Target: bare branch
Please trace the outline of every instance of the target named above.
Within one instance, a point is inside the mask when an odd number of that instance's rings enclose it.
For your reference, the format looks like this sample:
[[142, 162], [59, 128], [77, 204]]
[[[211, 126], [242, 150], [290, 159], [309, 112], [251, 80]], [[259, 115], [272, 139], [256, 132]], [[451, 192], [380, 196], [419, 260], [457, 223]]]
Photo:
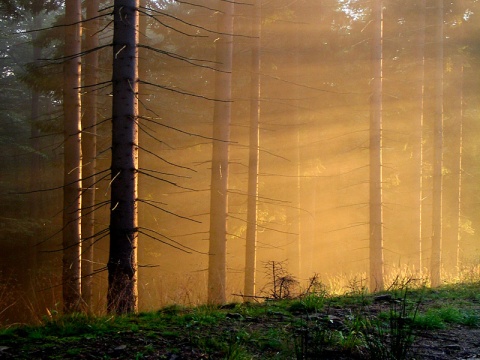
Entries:
[[[111, 44], [105, 44], [92, 49], [86, 50], [79, 53], [61, 57], [48, 59], [37, 59], [43, 61], [54, 62], [58, 64], [63, 63], [63, 62], [82, 57], [93, 52], [100, 50], [107, 47], [111, 47], [113, 45]], [[76, 89], [80, 88], [82, 87], [76, 87]]]
[[191, 177], [189, 176], [180, 175], [176, 174], [163, 172], [155, 170], [143, 168], [139, 168], [139, 170], [147, 171], [164, 175], [178, 177], [178, 178], [182, 178], [191, 179]]
[[160, 242], [166, 245], [181, 251], [185, 253], [191, 254], [192, 253], [178, 246], [176, 246], [165, 241], [160, 239], [159, 238], [146, 233], [146, 232], [139, 230], [138, 231], [139, 233], [144, 235], [152, 239]]
[[162, 85], [156, 84], [139, 79], [138, 81], [143, 84], [148, 85], [159, 88], [169, 91], [184, 95], [185, 95], [202, 99], [211, 101], [220, 102], [234, 102], [231, 100], [226, 100], [210, 98], [205, 96], [200, 95], [172, 88]]
[[[166, 146], [170, 149], [173, 150], [174, 148], [170, 145], [151, 134], [146, 130], [144, 129], [149, 127], [145, 126], [144, 126], [139, 123], [136, 121], [140, 130], [142, 130], [145, 134], [153, 139], [159, 143]], [[154, 131], [153, 129], [152, 131]]]
[[182, 133], [186, 135], [197, 137], [210, 140], [224, 142], [234, 143], [236, 142], [226, 141], [228, 140], [217, 139], [210, 137], [198, 134], [185, 131], [178, 128], [167, 125], [159, 122], [150, 117], [140, 116], [139, 118], [147, 121], [152, 122], [157, 125]]
[[210, 10], [216, 12], [223, 13], [223, 12], [217, 9], [205, 6], [206, 5], [201, 5], [185, 1], [177, 0], [173, 0], [178, 3], [187, 5], [195, 7], [204, 8], [202, 9]]
[[141, 199], [137, 199], [137, 201], [144, 203], [150, 206], [158, 209], [174, 216], [182, 219], [189, 220], [189, 221], [201, 224], [203, 222], [196, 220], [192, 219], [187, 217], [176, 214], [165, 209], [154, 204], [153, 205], [154, 201], [147, 200]]
[[150, 8], [145, 7], [141, 7], [144, 9], [163, 16], [171, 18], [186, 25], [199, 29], [200, 29], [213, 34], [230, 36], [248, 38], [256, 38], [248, 35], [232, 34], [221, 32], [220, 32], [203, 27], [186, 21], [179, 18], [173, 15]]
[[197, 171], [191, 168], [187, 167], [172, 163], [156, 154], [155, 153], [137, 145], [139, 149], [140, 149], [163, 161], [166, 163], [175, 167], [184, 169], [189, 170], [194, 172], [198, 172]]
[[205, 35], [201, 35], [189, 34], [179, 30], [174, 27], [170, 26], [171, 25], [166, 24], [147, 12], [139, 10], [138, 9], [139, 13], [140, 13], [145, 15], [151, 18], [163, 26], [176, 32], [189, 37], [198, 37], [202, 38], [209, 37]]
[[113, 12], [109, 13], [100, 15], [80, 21], [67, 24], [62, 24], [54, 25], [44, 28], [35, 29], [20, 31], [16, 32], [21, 34], [24, 33], [31, 33], [36, 32], [53, 29], [55, 28], [66, 27], [81, 24], [101, 18], [108, 16], [113, 15]]
[[[75, 184], [78, 181], [74, 181], [74, 182], [69, 183], [56, 187], [44, 189], [40, 189], [24, 192], [15, 192], [9, 194], [16, 195], [22, 195], [36, 193], [41, 192], [52, 191], [62, 189], [67, 186]], [[86, 177], [81, 180], [83, 180], [96, 176], [103, 173], [107, 171], [109, 171], [109, 169], [107, 169], [96, 173], [90, 176]]]
[[198, 67], [209, 69], [214, 71], [226, 73], [230, 73], [231, 72], [227, 71], [220, 70], [211, 66], [204, 65], [196, 63], [195, 61], [200, 62], [204, 62], [217, 63], [215, 62], [202, 59], [189, 58], [170, 52], [160, 49], [152, 47], [153, 46], [139, 44], [138, 46], [139, 48], [143, 48], [154, 52], [165, 55], [174, 59], [179, 60]]
[[207, 255], [207, 253], [201, 252], [185, 245], [180, 243], [177, 241], [173, 239], [162, 234], [155, 230], [143, 227], [140, 228], [154, 233], [184, 248], [192, 251], [193, 252], [200, 254]]
[[[264, 229], [285, 234], [296, 235], [298, 235], [298, 233], [295, 233], [286, 231], [282, 231], [277, 229], [266, 227], [257, 223], [253, 225], [255, 225]], [[247, 223], [250, 223], [244, 219], [233, 216], [230, 214], [228, 214], [228, 217], [231, 218]]]
[[166, 183], [176, 187], [184, 190], [195, 191], [195, 189], [185, 187], [181, 186], [176, 183], [173, 182], [156, 176], [146, 173], [142, 171], [138, 171], [138, 173]]

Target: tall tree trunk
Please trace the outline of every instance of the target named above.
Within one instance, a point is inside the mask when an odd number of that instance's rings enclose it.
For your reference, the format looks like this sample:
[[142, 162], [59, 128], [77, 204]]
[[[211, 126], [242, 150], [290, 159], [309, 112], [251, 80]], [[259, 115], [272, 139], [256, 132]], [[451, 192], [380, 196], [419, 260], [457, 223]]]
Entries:
[[[290, 241], [287, 251], [288, 259], [288, 272], [296, 278], [301, 278], [302, 235], [301, 230], [301, 189], [302, 185], [301, 172], [301, 135], [300, 92], [300, 88], [295, 85], [294, 92], [295, 104], [294, 115], [295, 131], [293, 144], [295, 145], [294, 152], [294, 158], [291, 171], [295, 176], [295, 183], [292, 191], [289, 189], [286, 191], [291, 192], [293, 208], [287, 210], [290, 215], [292, 223]], [[301, 42], [299, 20], [293, 29], [295, 38], [293, 49], [293, 72], [294, 82], [300, 83], [300, 64]], [[298, 17], [300, 12], [300, 5], [298, 2], [294, 5], [294, 10]]]
[[[30, 192], [45, 186], [43, 183], [39, 184], [39, 177], [43, 172], [45, 165], [45, 161], [41, 153], [39, 121], [40, 111], [40, 92], [34, 88], [31, 91], [31, 113], [30, 111], [31, 127], [30, 133], [31, 139], [31, 147], [33, 151], [30, 161]], [[28, 270], [30, 289], [35, 289], [35, 280], [34, 275], [37, 265], [37, 249], [35, 245], [39, 239], [32, 237], [28, 244], [28, 255], [27, 263], [29, 268]], [[43, 193], [37, 193], [33, 195], [31, 203], [31, 217], [38, 221], [45, 217], [45, 210], [46, 198]], [[38, 61], [41, 59], [42, 49], [37, 43], [38, 32], [32, 31], [33, 65], [37, 67]], [[33, 24], [32, 30], [36, 30], [42, 28], [42, 16], [37, 12], [32, 12]], [[36, 235], [41, 237], [43, 232]]]
[[461, 233], [461, 224], [462, 208], [461, 204], [462, 188], [462, 184], [463, 126], [463, 56], [457, 46], [450, 47], [453, 54], [448, 56], [450, 65], [450, 69], [445, 72], [444, 105], [444, 132], [445, 134], [444, 145], [445, 150], [443, 162], [443, 167], [450, 170], [445, 173], [444, 177], [443, 188], [449, 190], [444, 192], [443, 197], [443, 211], [444, 225], [442, 231], [444, 240], [442, 246], [442, 261], [443, 269], [447, 270], [459, 276], [459, 256]]
[[[138, 39], [139, 43], [138, 50], [138, 93], [137, 97], [138, 103], [138, 111], [137, 115], [140, 120], [147, 115], [151, 109], [149, 109], [151, 103], [148, 101], [149, 97], [149, 93], [147, 86], [144, 82], [148, 81], [149, 65], [148, 57], [150, 51], [144, 47], [150, 45], [149, 38], [147, 35], [148, 23], [151, 18], [148, 15], [140, 13], [139, 16], [139, 32]], [[138, 198], [148, 198], [149, 189], [142, 186], [142, 177], [140, 176], [138, 180], [139, 181]], [[148, 161], [150, 160], [140, 156], [138, 164], [139, 168], [149, 168]], [[146, 253], [147, 249], [140, 247], [137, 253], [137, 261], [142, 262]], [[139, 0], [139, 4], [141, 11], [148, 13], [147, 0]], [[147, 137], [143, 131], [139, 131], [139, 141], [142, 145], [147, 138]], [[139, 212], [142, 213], [142, 207], [139, 203]], [[161, 148], [157, 148], [157, 151], [161, 151]], [[141, 272], [139, 269], [139, 277]]]
[[259, 167], [259, 127], [260, 105], [260, 92], [261, 88], [260, 83], [261, 57], [260, 53], [261, 45], [261, 1], [257, 0], [254, 9], [254, 15], [252, 19], [252, 35], [254, 38], [252, 46], [251, 84], [250, 121], [249, 146], [248, 192], [247, 210], [246, 249], [245, 282], [244, 286], [245, 300], [250, 301], [255, 294], [256, 262], [257, 222], [258, 177]]
[[370, 130], [370, 241], [370, 291], [380, 291], [384, 288], [383, 239], [383, 202], [382, 169], [383, 165], [382, 156], [382, 92], [383, 78], [382, 80], [383, 64], [383, 2], [380, 0], [374, 0], [373, 6], [372, 69], [373, 67], [372, 82], [371, 109]]
[[[295, 110], [295, 124], [297, 125], [295, 131], [295, 143], [294, 167], [295, 181], [293, 193], [293, 219], [294, 223], [293, 232], [294, 234], [292, 238], [294, 241], [291, 246], [288, 256], [288, 267], [289, 271], [295, 278], [300, 279], [302, 275], [301, 272], [302, 264], [302, 218], [301, 213], [302, 201], [301, 192], [302, 188], [301, 167], [301, 149], [300, 110], [299, 100]], [[297, 48], [295, 59], [295, 81], [299, 80], [298, 74], [299, 66], [299, 49]], [[297, 88], [296, 97], [297, 98], [301, 97]], [[299, 41], [298, 37], [296, 43], [299, 44]]]
[[[461, 275], [461, 269], [462, 231], [462, 222], [463, 213], [462, 209], [463, 181], [463, 168], [464, 140], [465, 104], [465, 84], [465, 69], [467, 62], [466, 56], [462, 51], [460, 55], [460, 77], [459, 81], [460, 97], [460, 104], [459, 102], [460, 109], [459, 118], [460, 122], [459, 127], [459, 144], [458, 173], [458, 213], [457, 224], [458, 228], [456, 256], [456, 263], [457, 275]], [[462, 39], [465, 39], [466, 32], [465, 28], [466, 24], [463, 20], [461, 32]], [[462, 8], [466, 7], [466, 0], [461, 0], [460, 4]]]
[[81, 61], [79, 55], [81, 51], [81, 0], [67, 0], [65, 10], [66, 19], [65, 36], [65, 55], [67, 59], [64, 64], [63, 104], [64, 116], [64, 194], [63, 225], [63, 290], [64, 312], [69, 313], [79, 311], [81, 306], [81, 208], [82, 174], [81, 131], [81, 103], [79, 89], [81, 82]]
[[137, 311], [138, 304], [137, 281], [137, 249], [138, 227], [137, 201], [138, 183], [138, 132], [137, 117], [138, 105], [136, 96], [138, 91], [138, 70], [137, 66], [138, 52], [138, 24], [139, 20], [138, 9], [139, 4], [138, 0], [114, 0], [113, 68], [112, 83], [113, 88], [112, 111], [112, 150], [111, 183], [110, 238], [110, 253], [108, 263], [108, 284], [107, 311], [119, 314]]
[[[83, 101], [83, 106], [84, 110], [83, 123], [82, 145], [83, 153], [83, 185], [85, 190], [83, 194], [83, 208], [85, 209], [82, 221], [83, 250], [82, 257], [82, 296], [89, 310], [91, 310], [92, 305], [93, 293], [92, 285], [93, 281], [92, 277], [94, 268], [93, 263], [93, 252], [95, 228], [95, 213], [94, 208], [95, 204], [96, 160], [96, 135], [97, 111], [96, 94], [92, 91], [88, 91], [84, 94]], [[99, 0], [89, 0], [87, 3], [87, 10], [86, 17], [89, 21], [84, 24], [85, 34], [85, 49], [93, 49], [99, 46], [98, 31], [99, 26], [97, 19], [91, 20], [98, 16]], [[84, 64], [85, 84], [90, 85], [96, 84], [98, 80], [98, 52], [95, 51], [86, 55]]]
[[436, 6], [435, 25], [436, 29], [435, 36], [435, 87], [434, 140], [433, 187], [432, 210], [432, 241], [430, 274], [431, 286], [434, 287], [441, 285], [441, 259], [442, 237], [442, 198], [443, 176], [443, 113], [443, 60], [444, 56], [443, 51], [443, 19], [444, 15], [443, 0], [436, 0]]
[[217, 30], [221, 34], [216, 42], [216, 59], [220, 72], [216, 72], [215, 87], [216, 99], [213, 118], [213, 139], [211, 183], [210, 216], [209, 263], [208, 272], [208, 303], [215, 304], [220, 304], [226, 301], [225, 287], [226, 283], [226, 242], [228, 199], [227, 189], [228, 179], [228, 163], [231, 111], [231, 93], [233, 45], [233, 24], [234, 2], [222, 2], [217, 5], [219, 9]]
[[460, 275], [461, 265], [460, 255], [461, 247], [461, 238], [462, 208], [462, 184], [463, 178], [462, 174], [463, 154], [463, 134], [464, 112], [464, 96], [463, 92], [464, 80], [464, 60], [463, 55], [460, 55], [460, 68], [459, 85], [460, 95], [458, 121], [459, 119], [458, 128], [458, 161], [457, 165], [458, 187], [456, 208], [457, 212], [457, 216], [455, 225], [457, 233], [456, 256], [456, 267], [457, 275]]
[[417, 49], [417, 61], [419, 61], [417, 80], [418, 82], [417, 88], [418, 92], [417, 98], [418, 104], [417, 114], [418, 118], [418, 124], [416, 128], [414, 152], [418, 157], [416, 158], [418, 175], [417, 192], [417, 206], [416, 206], [418, 218], [417, 227], [418, 257], [417, 270], [420, 276], [423, 274], [423, 249], [422, 222], [423, 200], [423, 148], [424, 108], [425, 84], [425, 37], [426, 0], [421, 0], [418, 6], [418, 18], [419, 16], [418, 27], [420, 32], [418, 38]]

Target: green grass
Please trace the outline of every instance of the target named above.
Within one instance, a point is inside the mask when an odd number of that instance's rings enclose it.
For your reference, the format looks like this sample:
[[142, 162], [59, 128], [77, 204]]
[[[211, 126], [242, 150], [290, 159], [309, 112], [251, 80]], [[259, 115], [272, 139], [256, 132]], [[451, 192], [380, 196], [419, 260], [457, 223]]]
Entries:
[[472, 327], [480, 327], [480, 315], [472, 310], [453, 307], [452, 305], [443, 305], [445, 306], [435, 307], [429, 309], [423, 313], [421, 313], [415, 321], [416, 326], [422, 329], [442, 329], [446, 328], [450, 325], [456, 324], [457, 325], [462, 325]]
[[[88, 351], [95, 351], [95, 346], [110, 344], [110, 349], [126, 343], [125, 358], [139, 359], [148, 358], [168, 358], [167, 354], [192, 352], [191, 358], [209, 357], [223, 359], [297, 359], [318, 358], [333, 351], [343, 354], [370, 354], [370, 358], [405, 359], [416, 331], [434, 331], [456, 325], [471, 327], [480, 327], [478, 297], [480, 286], [476, 284], [452, 285], [433, 290], [422, 288], [409, 289], [400, 287], [389, 291], [394, 301], [380, 305], [374, 300], [374, 296], [361, 291], [344, 296], [330, 296], [324, 292], [305, 294], [295, 299], [268, 301], [261, 303], [229, 304], [225, 307], [203, 306], [188, 308], [180, 306], [170, 306], [155, 312], [143, 312], [136, 315], [95, 317], [79, 314], [68, 316], [57, 315], [44, 319], [43, 326], [22, 326], [0, 329], [0, 345], [21, 351], [24, 360], [36, 351], [42, 351], [52, 358], [75, 358]], [[340, 325], [331, 320], [332, 311], [340, 316]], [[105, 354], [106, 358], [115, 358], [116, 354]]]

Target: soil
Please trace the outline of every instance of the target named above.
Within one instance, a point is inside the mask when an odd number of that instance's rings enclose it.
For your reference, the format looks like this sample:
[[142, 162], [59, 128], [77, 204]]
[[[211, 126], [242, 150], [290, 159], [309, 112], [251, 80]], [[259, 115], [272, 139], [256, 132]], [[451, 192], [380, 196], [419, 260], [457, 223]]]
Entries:
[[412, 352], [412, 359], [430, 359], [434, 360], [461, 359], [480, 359], [480, 329], [473, 329], [460, 326], [455, 326], [447, 330], [431, 332], [422, 332], [418, 333]]

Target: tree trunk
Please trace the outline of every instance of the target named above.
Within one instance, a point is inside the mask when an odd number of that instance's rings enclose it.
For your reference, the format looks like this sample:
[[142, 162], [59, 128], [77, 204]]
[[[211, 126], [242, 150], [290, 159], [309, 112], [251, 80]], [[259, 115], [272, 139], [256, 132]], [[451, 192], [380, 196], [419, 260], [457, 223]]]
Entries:
[[81, 82], [81, 61], [79, 55], [81, 51], [81, 0], [67, 0], [65, 10], [66, 17], [65, 38], [65, 55], [67, 59], [64, 64], [63, 104], [64, 116], [64, 194], [63, 225], [63, 290], [64, 312], [69, 313], [79, 311], [81, 306], [81, 202], [82, 180], [81, 125], [81, 103], [79, 89]]
[[459, 275], [459, 247], [461, 235], [460, 229], [461, 225], [462, 208], [461, 204], [462, 190], [462, 166], [463, 144], [462, 145], [463, 136], [463, 55], [459, 53], [457, 46], [453, 46], [450, 51], [454, 52], [448, 57], [451, 65], [450, 70], [445, 72], [444, 103], [444, 131], [445, 135], [444, 142], [444, 148], [445, 150], [443, 162], [443, 168], [451, 170], [444, 173], [443, 189], [450, 189], [443, 193], [443, 216], [444, 222], [442, 231], [444, 240], [442, 246], [442, 263], [443, 269], [450, 271], [456, 275]]
[[418, 124], [416, 128], [414, 152], [417, 156], [416, 159], [418, 175], [417, 192], [417, 204], [416, 208], [418, 217], [417, 222], [418, 261], [417, 266], [419, 275], [421, 276], [423, 272], [423, 249], [422, 222], [423, 200], [423, 148], [424, 108], [425, 84], [425, 37], [426, 0], [421, 0], [418, 6], [418, 14], [419, 18], [418, 25], [419, 30], [417, 58], [419, 62], [417, 79], [418, 83], [417, 87], [418, 91], [418, 107], [417, 112], [418, 120]]
[[137, 101], [138, 75], [137, 63], [138, 55], [138, 0], [114, 0], [113, 68], [112, 83], [113, 88], [112, 111], [112, 150], [111, 183], [110, 238], [110, 252], [108, 264], [108, 284], [107, 311], [119, 314], [137, 311], [138, 300], [137, 287], [137, 248], [138, 226], [137, 203], [138, 179], [138, 132], [137, 117], [138, 105]]
[[[289, 242], [287, 251], [288, 267], [288, 273], [298, 279], [301, 277], [302, 234], [301, 229], [302, 225], [301, 220], [301, 189], [302, 185], [301, 174], [301, 121], [300, 100], [301, 95], [299, 86], [295, 86], [294, 89], [295, 107], [293, 115], [295, 126], [294, 154], [294, 158], [292, 162], [292, 173], [295, 174], [295, 182], [293, 190], [287, 189], [287, 193], [291, 193], [293, 208], [286, 211], [290, 214], [291, 230], [292, 234], [289, 238]], [[294, 82], [298, 83], [300, 75], [300, 65], [301, 41], [299, 20], [293, 29], [295, 38], [294, 42], [293, 66], [293, 72]], [[298, 17], [300, 12], [300, 4], [297, 2], [294, 6], [294, 10]]]
[[370, 291], [380, 291], [384, 289], [383, 246], [383, 203], [382, 168], [383, 164], [382, 159], [382, 89], [383, 81], [382, 77], [383, 65], [383, 2], [380, 0], [374, 0], [373, 9], [372, 68], [373, 66], [371, 106], [370, 133]]
[[461, 265], [460, 255], [461, 247], [461, 239], [462, 209], [462, 183], [463, 179], [462, 175], [463, 153], [463, 134], [464, 112], [464, 96], [463, 92], [464, 80], [464, 59], [462, 54], [460, 57], [461, 62], [459, 72], [460, 70], [459, 88], [460, 92], [458, 122], [458, 158], [457, 167], [458, 187], [456, 207], [457, 213], [456, 223], [455, 224], [457, 237], [456, 252], [456, 268], [457, 276], [460, 275]]
[[[84, 94], [83, 101], [83, 106], [84, 110], [83, 123], [82, 145], [83, 153], [83, 184], [84, 188], [83, 199], [83, 208], [85, 209], [82, 221], [83, 250], [82, 259], [82, 296], [89, 310], [91, 310], [93, 294], [92, 286], [93, 264], [93, 251], [95, 228], [95, 213], [94, 208], [95, 204], [96, 160], [96, 130], [97, 116], [96, 93], [93, 91], [88, 91]], [[86, 55], [84, 64], [85, 82], [86, 85], [93, 85], [97, 83], [98, 79], [98, 52], [95, 51]], [[90, 20], [84, 24], [85, 32], [85, 49], [93, 49], [99, 46], [98, 33], [98, 19]], [[87, 3], [87, 19], [94, 19], [98, 14], [99, 0], [89, 0]]]
[[[301, 279], [301, 275], [302, 236], [301, 206], [302, 208], [301, 197], [302, 182], [301, 175], [301, 146], [300, 113], [298, 101], [294, 113], [296, 127], [295, 131], [294, 166], [295, 181], [293, 193], [293, 219], [294, 223], [293, 230], [294, 234], [292, 238], [294, 240], [291, 245], [288, 255], [288, 267], [289, 273], [297, 279]], [[298, 81], [299, 58], [298, 53], [301, 50], [297, 48], [295, 59], [295, 81]], [[298, 88], [295, 95], [298, 99], [300, 96]], [[299, 44], [298, 34], [296, 44]]]
[[261, 2], [257, 1], [255, 5], [254, 14], [252, 21], [252, 36], [254, 37], [252, 50], [251, 83], [250, 123], [249, 144], [248, 194], [247, 207], [246, 251], [245, 280], [244, 291], [247, 301], [251, 300], [255, 293], [256, 263], [257, 221], [258, 178], [259, 166], [259, 127], [260, 105], [260, 81], [261, 59], [260, 53], [261, 43]]
[[[34, 88], [31, 91], [31, 110], [30, 114], [31, 122], [30, 137], [31, 135], [30, 145], [33, 151], [30, 160], [30, 191], [34, 191], [45, 186], [44, 181], [39, 182], [40, 175], [44, 173], [45, 161], [41, 153], [40, 134], [41, 133], [38, 125], [40, 113], [40, 92]], [[27, 245], [28, 247], [28, 256], [27, 260], [29, 277], [28, 280], [30, 289], [35, 289], [35, 279], [34, 275], [37, 270], [37, 256], [38, 250], [35, 245], [38, 241], [38, 238], [44, 236], [44, 231], [41, 231], [36, 237], [32, 237]], [[37, 193], [32, 196], [30, 212], [33, 220], [40, 221], [45, 217], [45, 206], [47, 202], [45, 194], [41, 193]], [[39, 33], [33, 30], [32, 35], [33, 58], [32, 60], [35, 67], [38, 66], [38, 62], [41, 58], [42, 54], [42, 49], [36, 42]], [[42, 16], [36, 12], [32, 12], [33, 22], [32, 30], [40, 29], [42, 26]]]
[[226, 240], [228, 201], [227, 187], [228, 181], [228, 159], [230, 131], [231, 107], [231, 78], [233, 50], [233, 24], [234, 2], [222, 2], [218, 4], [219, 11], [216, 16], [218, 16], [218, 26], [219, 38], [216, 42], [216, 59], [220, 72], [216, 72], [215, 87], [216, 99], [213, 118], [213, 139], [212, 160], [211, 183], [210, 218], [209, 263], [208, 274], [208, 303], [219, 304], [226, 302], [225, 288], [226, 280]]
[[432, 211], [432, 238], [431, 261], [430, 278], [432, 288], [441, 285], [441, 259], [442, 237], [442, 210], [443, 164], [443, 56], [443, 0], [437, 0], [436, 15], [435, 50], [435, 88], [434, 139], [433, 186]]

